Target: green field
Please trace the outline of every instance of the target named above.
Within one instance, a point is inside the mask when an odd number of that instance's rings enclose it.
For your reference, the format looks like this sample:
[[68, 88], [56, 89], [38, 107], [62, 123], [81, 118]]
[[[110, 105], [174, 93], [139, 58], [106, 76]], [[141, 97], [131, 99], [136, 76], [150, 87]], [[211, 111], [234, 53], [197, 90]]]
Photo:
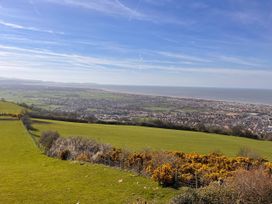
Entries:
[[[107, 167], [100, 165], [88, 165], [90, 164], [80, 165], [79, 163], [69, 162], [49, 158], [41, 154], [19, 121], [0, 121], [1, 136], [0, 153], [2, 155], [0, 159], [0, 203], [77, 203], [78, 201], [81, 203], [125, 203], [139, 197], [163, 203], [177, 192], [172, 189], [157, 189], [157, 184], [146, 178], [135, 176], [134, 174]], [[119, 179], [123, 179], [122, 183], [117, 182]]]
[[100, 142], [112, 144], [113, 146], [125, 148], [131, 150], [141, 150], [145, 148], [149, 148], [157, 150], [177, 150], [187, 152], [209, 153], [210, 152], [219, 151], [229, 156], [235, 156], [239, 152], [240, 148], [245, 147], [252, 149], [255, 152], [272, 161], [272, 142], [268, 141], [262, 141], [238, 137], [221, 135], [197, 132], [189, 131], [174, 130], [154, 128], [131, 126], [112, 125], [90, 124], [75, 123], [67, 122], [43, 120], [35, 120], [34, 127], [38, 129], [37, 135], [39, 135], [41, 131], [52, 130], [58, 131], [63, 136], [77, 136], [93, 138]]
[[[132, 203], [139, 198], [156, 203], [165, 203], [181, 191], [168, 188], [161, 188], [154, 182], [149, 179], [139, 176], [129, 172], [107, 167], [102, 165], [81, 163], [73, 161], [64, 161], [50, 158], [42, 154], [29, 134], [25, 129], [19, 120], [0, 120], [0, 198], [0, 203], [74, 203]], [[46, 130], [57, 130], [64, 136], [76, 136], [89, 137], [105, 143], [109, 143], [115, 146], [133, 150], [140, 150], [144, 148], [149, 148], [159, 150], [178, 150], [186, 152], [192, 152], [207, 153], [213, 151], [220, 151], [229, 156], [233, 156], [238, 152], [241, 147], [248, 147], [258, 152], [268, 159], [272, 160], [272, 142], [254, 140], [243, 138], [195, 132], [142, 127], [75, 123], [34, 119], [34, 126], [37, 130], [37, 135]], [[19, 113], [22, 109], [14, 104], [8, 103], [0, 102], [0, 112], [9, 113]]]
[[0, 101], [0, 113], [15, 114], [19, 114], [23, 109], [23, 108], [13, 103], [9, 102]]
[[[178, 192], [177, 190], [160, 188], [157, 184], [149, 179], [127, 172], [101, 165], [84, 164], [70, 161], [63, 161], [56, 159], [49, 158], [41, 153], [20, 121], [16, 120], [0, 120], [0, 187], [0, 203], [48, 203], [52, 204], [56, 203], [75, 204], [79, 202], [81, 204], [88, 203], [129, 203], [134, 201], [138, 198], [142, 198], [148, 201], [153, 201], [156, 203], [165, 203]], [[121, 178], [123, 182], [118, 182]]]

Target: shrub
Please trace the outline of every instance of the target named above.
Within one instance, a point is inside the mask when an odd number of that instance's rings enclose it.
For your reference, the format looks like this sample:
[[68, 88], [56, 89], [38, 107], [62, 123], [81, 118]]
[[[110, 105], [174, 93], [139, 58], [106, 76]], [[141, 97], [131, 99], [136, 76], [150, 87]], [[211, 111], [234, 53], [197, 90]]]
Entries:
[[51, 148], [54, 142], [55, 141], [60, 137], [58, 132], [52, 131], [47, 131], [42, 133], [39, 141], [43, 148], [44, 148], [46, 152]]
[[258, 167], [263, 167], [266, 173], [272, 175], [272, 164], [262, 159], [256, 159], [244, 157], [239, 157], [229, 158], [218, 153], [213, 153], [206, 155], [202, 155], [195, 153], [188, 154], [181, 152], [170, 152], [158, 151], [154, 152], [150, 151], [135, 152], [131, 152], [118, 148], [114, 148], [109, 145], [97, 143], [96, 141], [76, 137], [70, 138], [63, 138], [59, 137], [58, 133], [52, 132], [46, 132], [41, 135], [40, 143], [45, 149], [48, 156], [59, 158], [65, 160], [77, 160], [103, 164], [133, 171], [141, 175], [150, 177], [161, 185], [164, 186], [176, 187], [185, 186], [196, 188], [207, 186], [211, 183], [217, 181], [224, 181], [233, 176], [237, 170], [242, 169], [247, 170], [251, 170]]
[[209, 186], [195, 190], [197, 191], [197, 197], [198, 203], [205, 204], [222, 204], [222, 203], [226, 204], [230, 204], [237, 203], [237, 193], [230, 187], [226, 185], [221, 185], [220, 183], [216, 182], [215, 183], [211, 183]]
[[51, 156], [52, 157], [60, 158], [65, 160], [69, 159], [70, 160], [76, 160], [78, 159], [91, 162], [101, 163], [105, 163], [106, 158], [112, 148], [108, 145], [104, 144], [100, 144], [93, 140], [90, 140], [78, 137], [68, 138], [63, 138], [59, 137], [58, 139], [53, 140], [52, 145], [47, 150], [47, 155]]
[[184, 189], [184, 192], [179, 195], [175, 197], [171, 200], [170, 204], [196, 204], [198, 201], [197, 193], [196, 190], [195, 190], [191, 188]]
[[264, 163], [265, 172], [270, 175], [272, 175], [272, 162], [268, 162]]
[[253, 169], [248, 171], [242, 169], [235, 172], [234, 176], [229, 178], [223, 183], [214, 182], [207, 186], [202, 188], [196, 189], [192, 189], [188, 190], [172, 199], [171, 203], [174, 204], [192, 203], [197, 204], [231, 204], [235, 203], [248, 204], [271, 204], [272, 198], [272, 176], [268, 174], [261, 168], [257, 169]]
[[234, 176], [227, 179], [222, 183], [214, 182], [205, 187], [193, 190], [193, 189], [186, 191], [180, 195], [176, 196], [172, 201], [172, 204], [192, 203], [199, 204], [231, 204], [235, 203], [248, 204], [271, 204], [272, 198], [272, 180], [271, 175], [267, 174], [263, 169], [253, 169], [248, 171], [246, 170], [239, 170], [235, 172]]
[[237, 192], [238, 196], [238, 200], [242, 203], [255, 204], [270, 204], [272, 201], [272, 179], [271, 175], [267, 174], [262, 168], [260, 169], [255, 169], [248, 171], [244, 170], [240, 170], [235, 173], [233, 177], [228, 179], [226, 184]]
[[161, 185], [165, 187], [170, 186], [174, 187], [177, 186], [178, 179], [177, 177], [177, 173], [178, 175], [177, 169], [174, 168], [171, 164], [167, 163], [166, 163], [154, 170], [153, 174], [152, 175], [152, 179], [153, 179], [159, 183]]
[[33, 130], [35, 130], [32, 125], [32, 122], [30, 117], [28, 116], [30, 115], [25, 114], [20, 117], [20, 118], [23, 123], [25, 127], [28, 131]]

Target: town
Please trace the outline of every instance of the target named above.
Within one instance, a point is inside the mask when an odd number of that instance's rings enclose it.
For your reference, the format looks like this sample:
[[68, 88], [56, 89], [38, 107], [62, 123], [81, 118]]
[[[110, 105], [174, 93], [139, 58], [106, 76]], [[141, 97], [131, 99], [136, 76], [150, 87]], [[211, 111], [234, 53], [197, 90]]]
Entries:
[[233, 102], [170, 97], [117, 93], [89, 88], [78, 88], [64, 87], [24, 85], [22, 84], [16, 85], [2, 84], [0, 90], [1, 97], [19, 103], [24, 103], [33, 109], [48, 111], [57, 115], [69, 114], [74, 119], [86, 120], [91, 122], [98, 121], [111, 123], [134, 124], [146, 124], [155, 123], [154, 126], [193, 130], [243, 136], [257, 139], [272, 140], [272, 106], [268, 105], [239, 103]]

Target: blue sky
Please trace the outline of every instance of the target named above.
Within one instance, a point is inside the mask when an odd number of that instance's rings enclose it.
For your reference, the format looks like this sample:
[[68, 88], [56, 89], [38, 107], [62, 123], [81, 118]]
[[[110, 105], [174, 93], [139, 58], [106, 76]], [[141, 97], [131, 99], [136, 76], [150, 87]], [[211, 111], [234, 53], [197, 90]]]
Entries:
[[81, 82], [109, 84], [152, 85], [171, 86], [194, 86], [256, 88], [272, 88], [272, 0], [132, 0], [0, 0], [0, 77], [31, 79], [66, 82]]

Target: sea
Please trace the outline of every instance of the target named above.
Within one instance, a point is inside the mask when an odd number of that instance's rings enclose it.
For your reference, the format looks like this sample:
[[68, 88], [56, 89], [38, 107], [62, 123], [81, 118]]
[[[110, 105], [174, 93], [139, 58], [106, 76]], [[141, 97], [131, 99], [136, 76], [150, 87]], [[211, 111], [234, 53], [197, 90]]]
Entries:
[[113, 86], [112, 85], [102, 87], [106, 90], [125, 93], [140, 94], [161, 96], [165, 96], [186, 98], [201, 99], [214, 100], [234, 102], [255, 104], [259, 104], [272, 105], [272, 89], [251, 89], [229, 88], [209, 88], [187, 87], [171, 87], [149, 86]]

